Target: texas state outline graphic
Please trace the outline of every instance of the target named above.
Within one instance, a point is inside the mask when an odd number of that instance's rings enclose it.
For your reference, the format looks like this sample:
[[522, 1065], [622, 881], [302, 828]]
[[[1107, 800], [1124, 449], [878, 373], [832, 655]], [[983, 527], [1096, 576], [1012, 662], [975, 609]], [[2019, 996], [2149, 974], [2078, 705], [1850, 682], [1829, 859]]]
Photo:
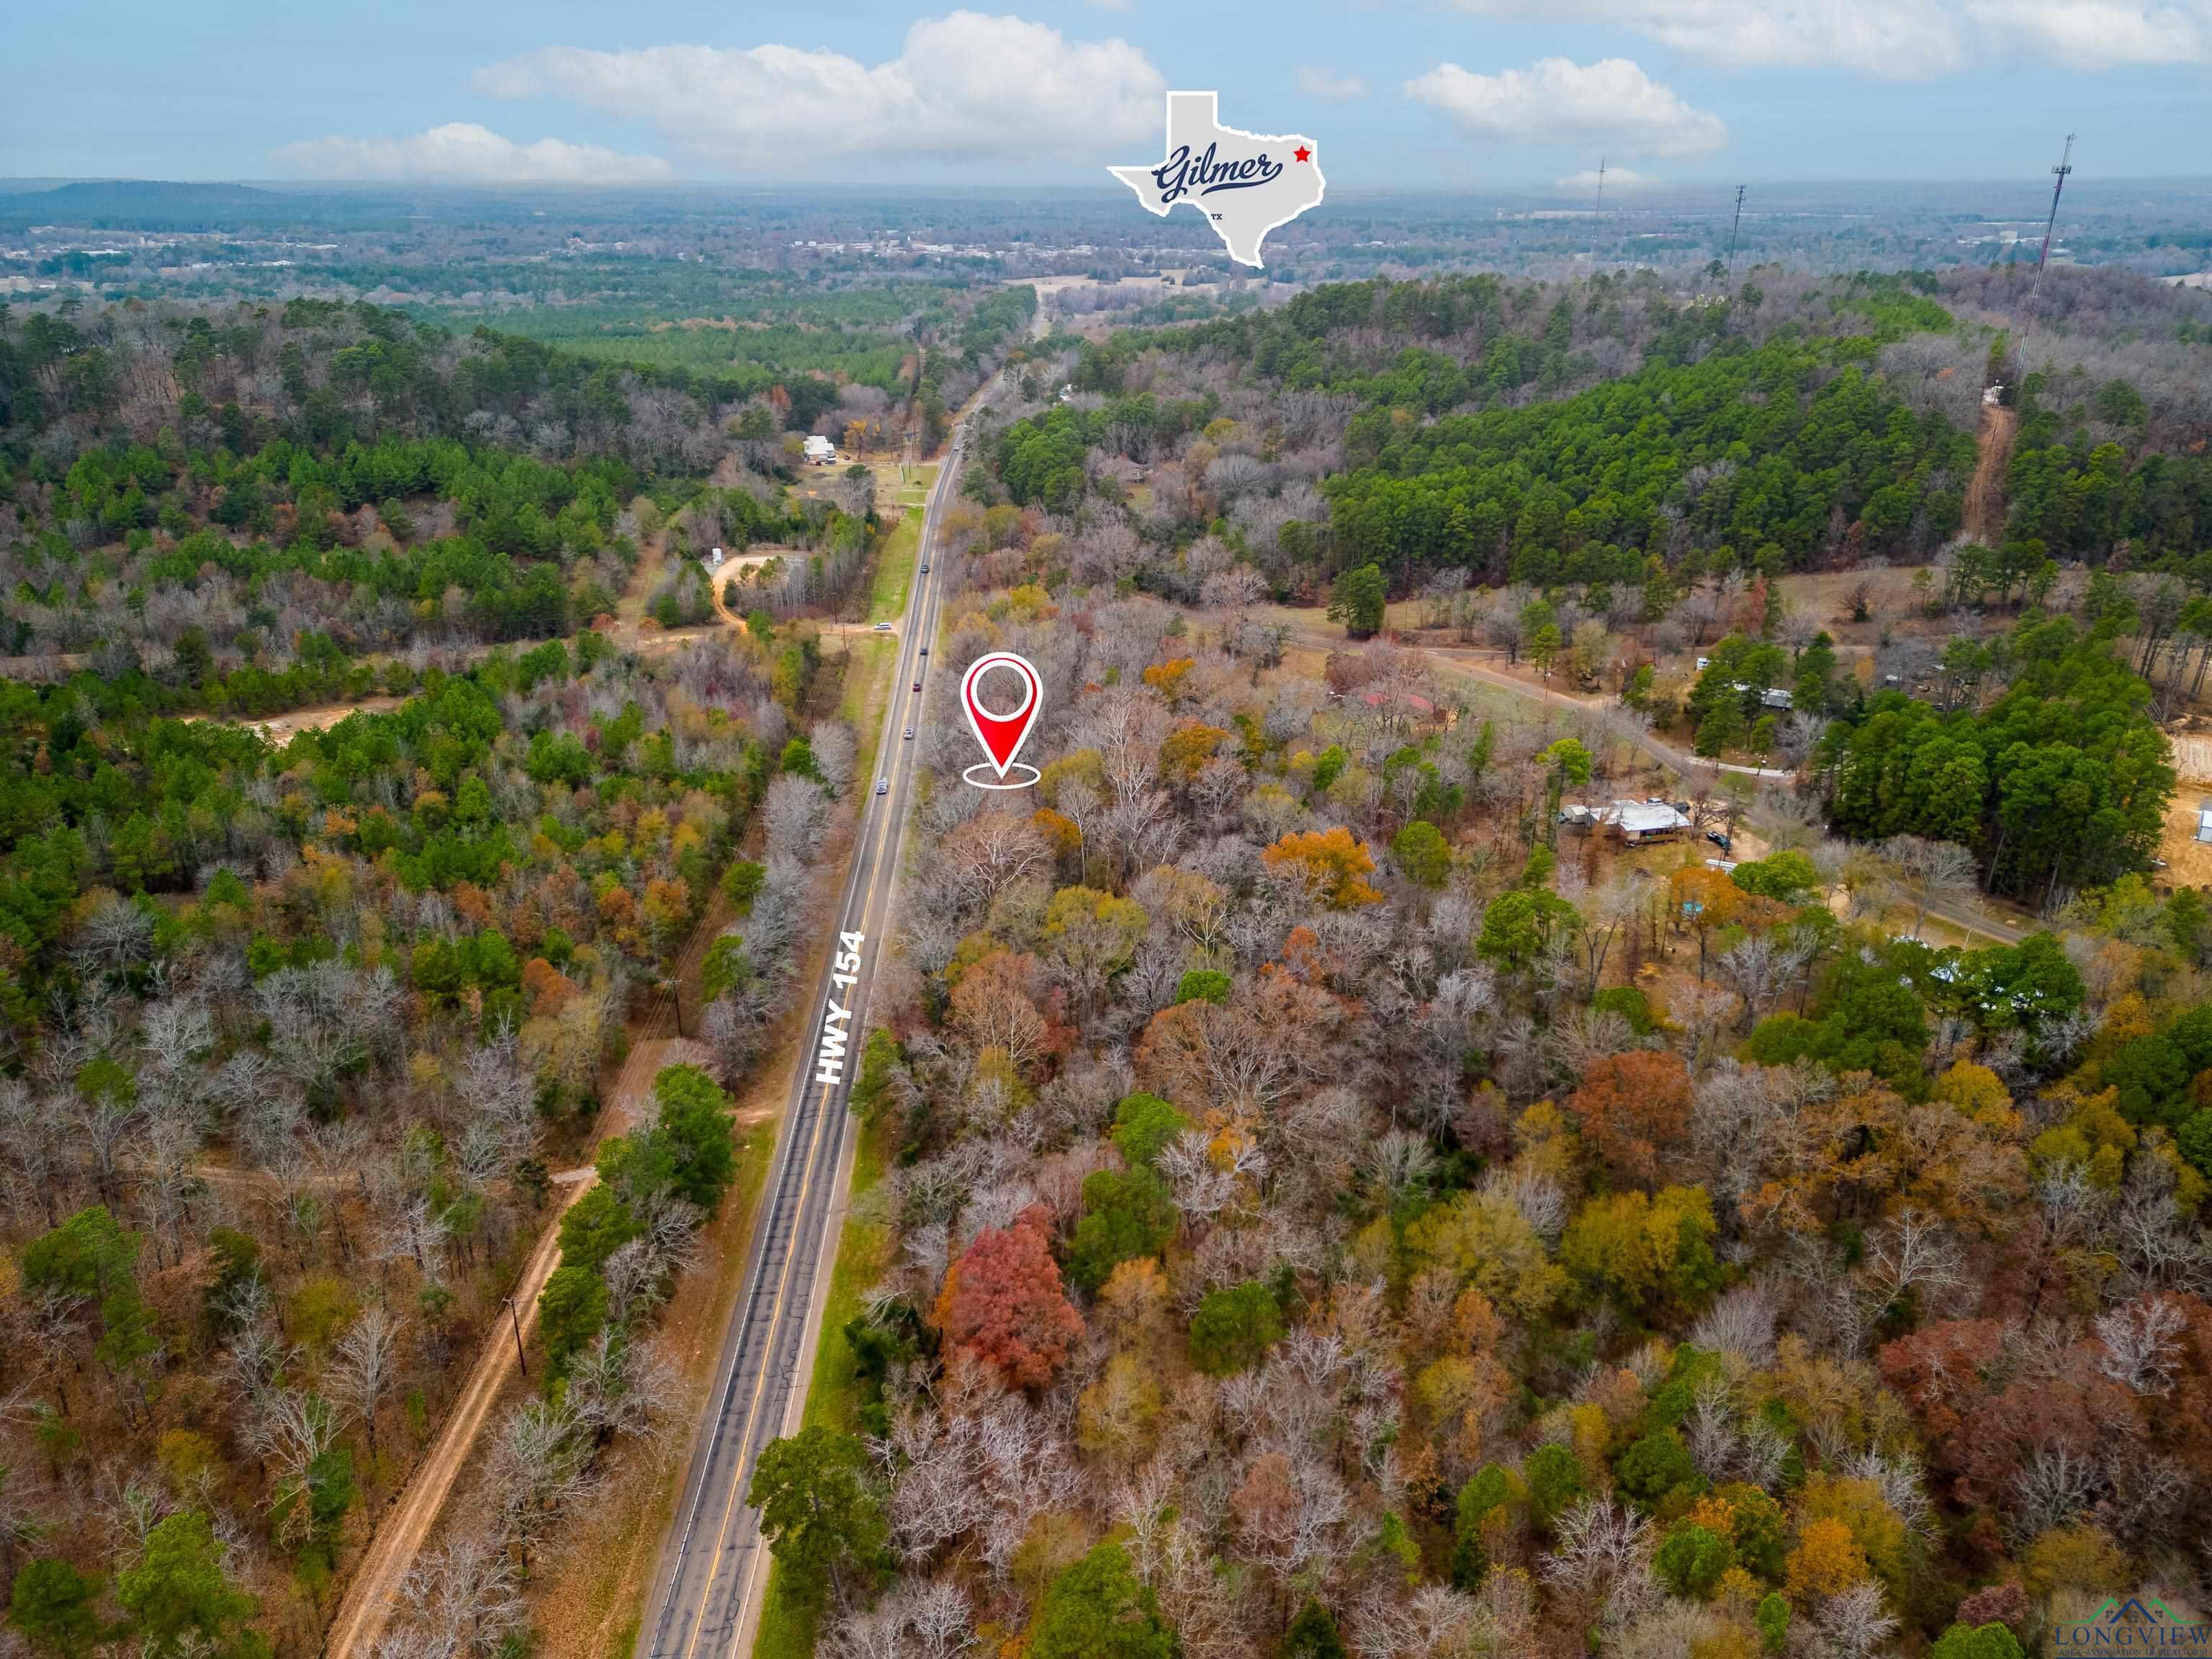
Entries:
[[1188, 204], [1206, 216], [1234, 260], [1261, 268], [1261, 246], [1267, 234], [1322, 201], [1325, 185], [1314, 142], [1303, 135], [1255, 133], [1219, 125], [1217, 91], [1170, 91], [1166, 97], [1166, 137], [1163, 161], [1154, 164], [1109, 167], [1108, 171], [1133, 191], [1146, 210], [1164, 218], [1177, 205]]

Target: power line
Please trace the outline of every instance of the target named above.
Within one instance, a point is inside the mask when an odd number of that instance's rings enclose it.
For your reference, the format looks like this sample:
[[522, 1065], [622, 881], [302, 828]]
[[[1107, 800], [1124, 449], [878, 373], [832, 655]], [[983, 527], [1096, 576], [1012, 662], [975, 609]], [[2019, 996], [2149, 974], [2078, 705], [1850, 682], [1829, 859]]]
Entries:
[[2026, 309], [2023, 336], [2033, 328], [2041, 285], [2055, 228], [2055, 222], [2065, 179], [2071, 173], [2070, 154], [2075, 135], [2069, 133], [2066, 138], [2061, 163], [2051, 169], [2054, 178], [2054, 189], [2045, 233], [2042, 241], [2034, 279]]

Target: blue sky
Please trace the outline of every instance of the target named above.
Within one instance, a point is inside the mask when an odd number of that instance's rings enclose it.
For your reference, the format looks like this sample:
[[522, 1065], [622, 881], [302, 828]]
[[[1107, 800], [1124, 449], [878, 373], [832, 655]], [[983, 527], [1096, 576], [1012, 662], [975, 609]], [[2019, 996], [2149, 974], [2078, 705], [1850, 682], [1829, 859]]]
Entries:
[[2079, 131], [2084, 177], [2201, 175], [2212, 149], [2212, 0], [1355, 0], [1354, 4], [1036, 3], [1012, 13], [860, 3], [820, 6], [401, 0], [325, 8], [259, 0], [79, 0], [70, 7], [13, 8], [1, 27], [0, 174], [229, 179], [319, 178], [584, 182], [772, 180], [1106, 183], [1103, 165], [1152, 159], [1167, 87], [1218, 88], [1227, 124], [1314, 135], [1333, 186], [1551, 185], [1598, 162], [1659, 181], [1991, 178], [2042, 173], [2066, 131]]

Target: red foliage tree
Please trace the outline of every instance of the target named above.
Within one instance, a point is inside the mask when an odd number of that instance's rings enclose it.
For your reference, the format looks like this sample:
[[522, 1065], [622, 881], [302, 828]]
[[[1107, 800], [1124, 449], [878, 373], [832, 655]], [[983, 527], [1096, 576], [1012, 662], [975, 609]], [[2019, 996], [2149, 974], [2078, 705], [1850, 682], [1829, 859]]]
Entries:
[[1031, 1205], [1006, 1230], [985, 1228], [949, 1271], [933, 1316], [946, 1338], [994, 1366], [1011, 1386], [1036, 1389], [1047, 1386], [1085, 1329], [1080, 1316], [1063, 1295], [1060, 1270], [1048, 1249], [1049, 1215], [1042, 1205]]
[[1590, 1065], [1582, 1087], [1567, 1101], [1585, 1139], [1616, 1174], [1649, 1187], [1658, 1184], [1663, 1156], [1680, 1146], [1686, 1133], [1692, 1096], [1691, 1083], [1682, 1059], [1672, 1053], [1637, 1050], [1603, 1057]]
[[2000, 1321], [1978, 1319], [1936, 1322], [1881, 1349], [1877, 1357], [1883, 1382], [1913, 1407], [1936, 1471], [1955, 1476], [1952, 1494], [1963, 1506], [1979, 1507], [2005, 1500], [2030, 1459], [2056, 1453], [2125, 1460], [2139, 1449], [2145, 1428], [2135, 1392], [2108, 1374], [2102, 1349], [2087, 1340], [2056, 1352], [2024, 1352], [2015, 1333]]

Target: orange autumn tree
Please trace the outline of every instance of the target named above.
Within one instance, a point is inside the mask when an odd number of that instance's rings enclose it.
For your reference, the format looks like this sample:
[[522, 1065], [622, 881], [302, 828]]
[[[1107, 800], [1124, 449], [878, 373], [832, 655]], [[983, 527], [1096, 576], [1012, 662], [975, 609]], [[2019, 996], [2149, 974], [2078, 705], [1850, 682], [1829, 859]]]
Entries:
[[1036, 957], [994, 948], [963, 970], [949, 999], [952, 1024], [980, 1048], [995, 1047], [1004, 1050], [1017, 1070], [1025, 1069], [1042, 1054], [1048, 1032], [1035, 1000], [1042, 985], [1042, 975]]
[[1270, 870], [1293, 875], [1303, 881], [1309, 896], [1333, 909], [1346, 909], [1381, 902], [1382, 895], [1365, 879], [1376, 867], [1370, 850], [1365, 843], [1356, 841], [1348, 830], [1340, 826], [1326, 830], [1288, 833], [1262, 851], [1263, 861]]
[[1073, 858], [1081, 848], [1083, 838], [1080, 828], [1072, 818], [1049, 807], [1043, 807], [1032, 813], [1030, 821], [1042, 836], [1055, 858]]
[[1848, 1524], [1836, 1518], [1823, 1518], [1809, 1522], [1801, 1531], [1799, 1546], [1786, 1558], [1785, 1583], [1792, 1596], [1839, 1595], [1870, 1576], [1870, 1568]]
[[1081, 1318], [1062, 1293], [1060, 1272], [1048, 1249], [1049, 1216], [1041, 1203], [1026, 1208], [1006, 1230], [985, 1228], [949, 1271], [933, 1318], [947, 1340], [994, 1366], [1010, 1386], [1039, 1390], [1049, 1384], [1085, 1329]]
[[1195, 665], [1192, 658], [1177, 658], [1164, 663], [1152, 665], [1143, 670], [1141, 677], [1144, 684], [1161, 691], [1171, 702], [1177, 696], [1183, 681]]
[[1719, 871], [1698, 866], [1676, 870], [1669, 878], [1669, 898], [1675, 923], [1698, 938], [1699, 950], [1698, 975], [1701, 981], [1705, 978], [1709, 944], [1714, 934], [1738, 920], [1750, 896]]
[[1586, 1140], [1617, 1176], [1649, 1187], [1658, 1182], [1663, 1155], [1680, 1144], [1687, 1133], [1692, 1094], [1690, 1079], [1682, 1059], [1670, 1051], [1634, 1050], [1603, 1057], [1590, 1064], [1582, 1087], [1566, 1102]]
[[1161, 744], [1160, 757], [1162, 773], [1175, 782], [1187, 785], [1194, 780], [1208, 761], [1214, 757], [1231, 733], [1224, 728], [1208, 725], [1188, 717], [1179, 721]]

